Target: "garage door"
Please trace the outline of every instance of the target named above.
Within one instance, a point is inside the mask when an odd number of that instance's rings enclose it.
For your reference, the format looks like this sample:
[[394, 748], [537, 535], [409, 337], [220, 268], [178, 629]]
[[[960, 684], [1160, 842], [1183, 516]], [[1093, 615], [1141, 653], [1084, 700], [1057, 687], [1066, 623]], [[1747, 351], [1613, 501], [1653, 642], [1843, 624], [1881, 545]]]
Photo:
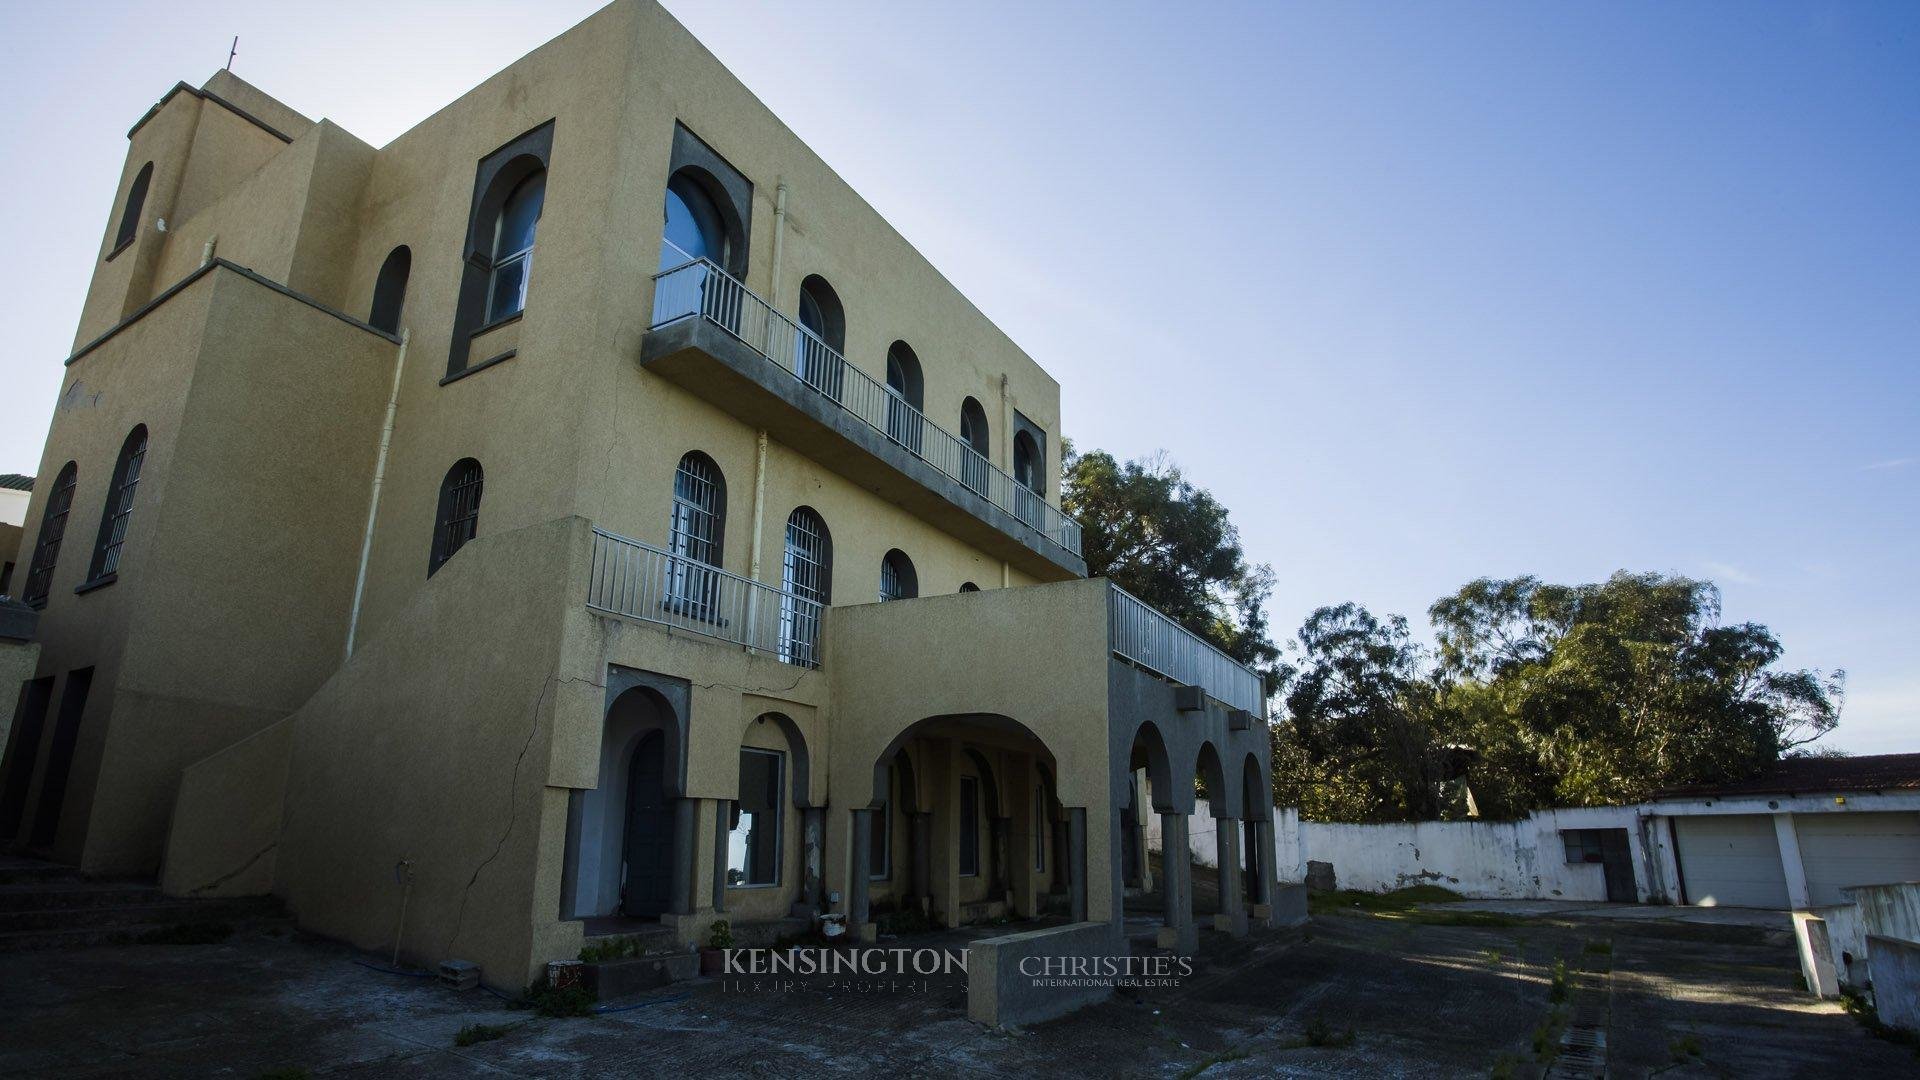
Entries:
[[1704, 815], [1673, 818], [1680, 866], [1687, 903], [1698, 905], [1786, 909], [1789, 901], [1773, 823], [1769, 815]]
[[1881, 813], [1837, 812], [1795, 815], [1794, 821], [1812, 905], [1818, 906], [1845, 902], [1839, 891], [1844, 886], [1920, 881], [1920, 813]]

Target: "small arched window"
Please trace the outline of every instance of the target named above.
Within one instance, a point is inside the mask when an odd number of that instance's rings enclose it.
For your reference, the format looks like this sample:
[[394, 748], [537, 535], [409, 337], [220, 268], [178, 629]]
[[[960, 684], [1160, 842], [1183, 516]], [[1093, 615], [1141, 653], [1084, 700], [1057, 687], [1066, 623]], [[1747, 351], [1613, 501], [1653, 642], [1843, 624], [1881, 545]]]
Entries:
[[806, 384], [839, 401], [844, 380], [845, 321], [843, 308], [833, 288], [817, 274], [805, 278], [801, 286], [798, 314], [802, 332], [797, 335], [795, 350], [795, 372]]
[[429, 571], [430, 577], [466, 543], [476, 537], [479, 508], [483, 491], [483, 469], [475, 459], [467, 458], [458, 462], [448, 471], [441, 486]]
[[140, 424], [128, 435], [117, 460], [101, 522], [88, 578], [89, 583], [110, 579], [116, 573], [125, 541], [148, 443], [147, 429]]
[[496, 220], [492, 253], [487, 322], [496, 322], [521, 312], [525, 306], [535, 237], [544, 202], [545, 169], [537, 169], [520, 181], [506, 198]]
[[921, 451], [924, 421], [923, 411], [923, 383], [921, 367], [913, 350], [903, 341], [895, 341], [889, 349], [887, 360], [887, 386], [888, 394], [887, 433], [890, 438], [917, 454]]
[[971, 581], [967, 581], [962, 583], [958, 590], [960, 594], [980, 592], [979, 586]]
[[692, 170], [682, 168], [669, 182], [665, 199], [662, 241], [658, 269], [666, 270], [693, 259], [705, 259], [725, 269], [730, 266], [732, 238], [719, 204]]
[[22, 597], [24, 602], [33, 607], [44, 606], [50, 593], [52, 577], [55, 569], [77, 484], [77, 464], [71, 460], [59, 472], [47, 500]]
[[914, 598], [919, 595], [916, 571], [910, 559], [897, 548], [887, 552], [882, 561], [880, 580], [879, 598], [881, 602]]
[[818, 663], [819, 628], [824, 607], [830, 603], [832, 568], [832, 547], [830, 534], [820, 516], [812, 508], [803, 506], [793, 510], [787, 521], [782, 576], [783, 595], [781, 614], [781, 660], [813, 667]]
[[990, 436], [985, 411], [977, 400], [969, 396], [963, 401], [960, 418], [960, 438], [973, 451], [973, 455], [963, 455], [961, 480], [971, 489], [982, 494], [987, 493], [990, 468]]
[[679, 613], [710, 621], [718, 616], [720, 576], [712, 569], [721, 565], [726, 501], [724, 479], [717, 465], [704, 454], [694, 451], [682, 456], [675, 474], [669, 538], [670, 555], [668, 590], [669, 603]]
[[393, 249], [383, 263], [376, 280], [368, 321], [369, 325], [389, 333], [398, 333], [410, 272], [411, 256], [409, 247], [402, 245]]
[[139, 170], [129, 188], [112, 251], [116, 253], [132, 243], [137, 237], [145, 200], [150, 184], [154, 164], [150, 160]]

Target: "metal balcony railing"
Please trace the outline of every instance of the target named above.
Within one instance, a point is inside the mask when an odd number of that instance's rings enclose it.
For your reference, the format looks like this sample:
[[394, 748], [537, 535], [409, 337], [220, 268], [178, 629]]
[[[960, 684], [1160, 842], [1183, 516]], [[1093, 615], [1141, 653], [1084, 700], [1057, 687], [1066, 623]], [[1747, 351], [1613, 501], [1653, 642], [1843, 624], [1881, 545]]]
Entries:
[[1265, 718], [1264, 683], [1260, 676], [1117, 585], [1109, 583], [1109, 623], [1111, 651], [1120, 657], [1179, 683], [1201, 686], [1209, 696], [1228, 705]]
[[587, 602], [588, 609], [678, 628], [775, 656], [783, 662], [810, 668], [819, 667], [823, 605], [785, 591], [596, 527], [593, 531], [593, 551]]
[[787, 371], [810, 389], [842, 407], [897, 444], [1075, 555], [1081, 554], [1081, 527], [1072, 518], [992, 463], [964, 441], [927, 419], [920, 411], [706, 259], [693, 259], [656, 274], [652, 324], [656, 328], [688, 318], [701, 318], [720, 327]]

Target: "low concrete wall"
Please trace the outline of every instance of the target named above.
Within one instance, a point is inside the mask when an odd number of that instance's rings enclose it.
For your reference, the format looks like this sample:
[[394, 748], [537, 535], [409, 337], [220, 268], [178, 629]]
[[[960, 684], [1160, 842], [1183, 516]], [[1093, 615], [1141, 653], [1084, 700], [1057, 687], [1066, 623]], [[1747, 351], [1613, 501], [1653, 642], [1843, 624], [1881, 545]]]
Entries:
[[1106, 999], [1112, 992], [1117, 973], [1111, 964], [1127, 957], [1127, 949], [1114, 923], [1084, 922], [975, 941], [968, 946], [968, 1015], [971, 1020], [995, 1027], [1017, 1027], [1052, 1019]]
[[1839, 996], [1839, 987], [1828, 925], [1825, 919], [1810, 912], [1795, 912], [1792, 917], [1803, 978], [1809, 991], [1821, 998], [1833, 998]]
[[[1828, 941], [1828, 960], [1840, 985], [1854, 987], [1879, 986], [1876, 957], [1871, 942], [1875, 937], [1920, 944], [1920, 882], [1883, 885], [1861, 886], [1841, 890], [1853, 902], [1812, 909], [1812, 914], [1825, 921]], [[1809, 961], [1803, 956], [1803, 966]]]
[[183, 770], [171, 820], [160, 877], [161, 889], [169, 895], [192, 897], [264, 895], [273, 889], [276, 855], [282, 827], [287, 774], [293, 743], [291, 721], [282, 721]]
[[[1379, 893], [1420, 884], [1439, 884], [1473, 898], [1606, 900], [1604, 870], [1599, 864], [1567, 864], [1561, 829], [1626, 828], [1641, 900], [1657, 900], [1656, 876], [1648, 871], [1639, 814], [1634, 807], [1595, 807], [1543, 811], [1514, 822], [1475, 821], [1369, 824], [1302, 822], [1296, 808], [1277, 808], [1275, 826], [1276, 868], [1282, 882], [1303, 882], [1309, 860], [1331, 863], [1338, 887]], [[1188, 826], [1192, 861], [1208, 867], [1216, 865], [1217, 829], [1205, 800], [1198, 800]], [[1149, 849], [1163, 848], [1159, 818], [1155, 814], [1145, 821]]]
[[1868, 938], [1875, 975], [1873, 985], [1875, 1007], [1880, 1020], [1888, 1026], [1920, 1033], [1920, 943], [1874, 935]]

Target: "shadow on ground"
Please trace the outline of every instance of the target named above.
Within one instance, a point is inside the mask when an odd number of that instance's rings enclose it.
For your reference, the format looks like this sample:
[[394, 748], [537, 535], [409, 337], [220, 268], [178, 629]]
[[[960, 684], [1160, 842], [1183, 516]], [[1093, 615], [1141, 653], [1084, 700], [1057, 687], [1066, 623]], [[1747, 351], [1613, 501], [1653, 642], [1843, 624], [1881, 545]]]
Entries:
[[[1445, 925], [1444, 908], [1426, 908], [1424, 917], [1362, 911], [1317, 914], [1307, 928], [1238, 942], [1209, 934], [1195, 972], [1177, 987], [1125, 990], [1111, 1002], [1024, 1032], [991, 1032], [966, 1021], [964, 988], [957, 979], [879, 988], [870, 980], [802, 980], [781, 985], [700, 980], [629, 1002], [627, 1011], [576, 1019], [538, 1018], [482, 991], [454, 992], [430, 981], [371, 970], [340, 946], [288, 934], [248, 936], [217, 945], [127, 947], [0, 955], [0, 1075], [256, 1077], [283, 1069], [319, 1076], [807, 1076], [852, 1073], [905, 1075], [1478, 1077], [1535, 1072], [1534, 1032], [1553, 1010], [1550, 987], [1555, 960], [1607, 970], [1587, 1004], [1607, 1017], [1612, 1076], [1856, 1077], [1920, 1072], [1913, 1050], [1870, 1037], [1837, 1008], [1801, 993], [1791, 946], [1774, 931], [1617, 920], [1505, 920], [1503, 925]], [[474, 1023], [506, 1028], [499, 1038], [456, 1047], [456, 1033]], [[1137, 941], [1151, 936], [1155, 918], [1143, 914], [1128, 921]], [[957, 945], [988, 931], [928, 936], [925, 943]]]

